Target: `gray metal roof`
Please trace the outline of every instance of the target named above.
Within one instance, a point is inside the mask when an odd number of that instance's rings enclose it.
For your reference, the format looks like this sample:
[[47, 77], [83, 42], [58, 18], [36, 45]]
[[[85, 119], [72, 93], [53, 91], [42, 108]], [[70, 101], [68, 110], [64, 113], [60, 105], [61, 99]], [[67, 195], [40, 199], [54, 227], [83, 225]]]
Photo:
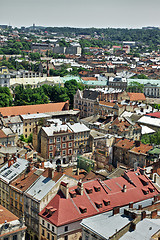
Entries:
[[73, 124], [67, 123], [68, 127], [75, 133], [83, 132], [86, 131], [90, 131], [90, 130], [87, 126], [82, 123], [75, 123]]
[[55, 184], [55, 183], [51, 178], [45, 177], [41, 175], [27, 190], [25, 193], [29, 194], [30, 196], [36, 198], [34, 199], [39, 200], [43, 199], [44, 196], [52, 189]]
[[16, 162], [12, 165], [9, 168], [8, 165], [8, 161], [0, 170], [0, 178], [4, 180], [8, 183], [9, 183], [13, 180], [24, 171], [27, 167], [29, 162], [26, 160], [21, 158], [17, 158]]
[[128, 216], [124, 215], [117, 214], [113, 216], [108, 216], [108, 214], [107, 213], [103, 213], [89, 218], [83, 219], [81, 225], [86, 228], [88, 229], [102, 238], [107, 239], [128, 224], [132, 219], [127, 217]]
[[153, 235], [158, 231], [160, 231], [160, 219], [144, 219], [144, 220], [139, 222], [136, 226], [136, 228], [135, 230], [131, 232], [127, 232], [124, 236], [119, 239], [123, 240], [141, 240], [145, 239], [146, 240], [150, 240]]

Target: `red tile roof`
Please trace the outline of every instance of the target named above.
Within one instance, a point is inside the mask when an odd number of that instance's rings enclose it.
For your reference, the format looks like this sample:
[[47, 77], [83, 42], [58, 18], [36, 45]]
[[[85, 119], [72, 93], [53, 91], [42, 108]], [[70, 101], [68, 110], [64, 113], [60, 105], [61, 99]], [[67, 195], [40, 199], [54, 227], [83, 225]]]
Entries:
[[140, 146], [136, 147], [136, 146], [129, 151], [137, 154], [147, 154], [148, 151], [154, 148], [153, 147], [153, 146], [148, 145], [150, 144], [144, 144], [140, 143]]
[[[84, 218], [92, 216], [100, 213], [105, 212], [112, 210], [115, 206], [125, 206], [132, 202], [134, 203], [142, 201], [146, 199], [153, 198], [154, 196], [159, 194], [159, 192], [149, 179], [144, 175], [144, 177], [148, 183], [147, 188], [154, 188], [155, 191], [150, 191], [150, 189], [146, 195], [143, 190], [144, 186], [143, 182], [138, 177], [143, 175], [140, 173], [140, 169], [137, 169], [137, 171], [130, 170], [125, 172], [125, 176], [103, 181], [98, 180], [94, 180], [83, 183], [83, 189], [84, 187], [83, 195], [80, 195], [77, 191], [77, 186], [69, 188], [69, 192], [76, 191], [77, 193], [75, 197], [71, 198], [71, 196], [67, 199], [64, 197], [61, 191], [58, 192], [55, 197], [51, 200], [47, 206], [56, 209], [52, 214], [48, 214], [46, 208], [41, 211], [39, 215], [46, 220], [51, 223], [57, 226], [60, 226], [81, 220]], [[87, 210], [82, 213], [81, 209], [83, 203], [83, 207]], [[100, 187], [100, 191], [96, 191], [94, 186]], [[122, 191], [124, 184], [126, 187], [126, 192]], [[110, 203], [108, 206], [105, 202], [108, 200]], [[92, 191], [87, 192], [86, 189], [92, 189]], [[99, 206], [96, 206], [98, 202]]]
[[157, 118], [160, 118], [160, 111], [156, 112], [147, 114], [146, 115]]
[[[17, 116], [18, 115], [24, 115], [29, 113], [32, 114], [39, 113], [52, 112], [61, 111], [65, 110], [65, 104], [68, 102], [60, 102], [58, 103], [51, 103], [47, 104], [31, 105], [20, 106], [6, 107], [1, 107], [0, 109], [0, 113], [4, 116], [9, 116], [13, 115]], [[67, 108], [66, 110], [68, 110]]]
[[36, 169], [34, 169], [29, 172], [30, 173], [25, 174], [25, 173], [15, 180], [13, 182], [12, 180], [11, 187], [13, 186], [15, 188], [19, 189], [19, 190], [24, 192], [25, 191], [37, 180], [40, 175], [41, 174], [38, 174], [34, 173], [38, 170]]
[[130, 149], [130, 148], [134, 147], [135, 142], [133, 140], [125, 139], [121, 139], [121, 140], [117, 142], [114, 146], [126, 149]]
[[18, 217], [16, 216], [4, 207], [1, 205], [0, 206], [0, 224], [1, 224], [5, 223], [5, 219], [7, 222], [15, 221], [13, 220], [18, 220]]
[[130, 99], [130, 101], [140, 101], [138, 100], [142, 101], [145, 101], [146, 99], [144, 93], [134, 93], [128, 92], [128, 95]]
[[2, 131], [4, 130], [0, 130], [0, 138], [6, 138], [8, 136]]

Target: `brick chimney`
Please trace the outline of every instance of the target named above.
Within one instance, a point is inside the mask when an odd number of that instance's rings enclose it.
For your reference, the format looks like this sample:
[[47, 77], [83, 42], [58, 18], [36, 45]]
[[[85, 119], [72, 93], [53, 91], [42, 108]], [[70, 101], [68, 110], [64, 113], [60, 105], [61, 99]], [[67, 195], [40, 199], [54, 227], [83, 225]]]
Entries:
[[13, 159], [9, 159], [11, 160], [8, 160], [8, 168], [12, 165], [14, 164], [14, 160]]
[[142, 221], [145, 217], [146, 219], [146, 211], [142, 211], [141, 214], [141, 219]]
[[157, 209], [156, 209], [152, 211], [151, 214], [151, 219], [156, 218], [157, 218]]
[[52, 179], [54, 176], [54, 169], [50, 168], [48, 168], [48, 177]]
[[27, 151], [25, 154], [25, 158], [27, 161]]
[[69, 195], [69, 190], [68, 183], [66, 183], [62, 181], [60, 184], [60, 189], [62, 192], [65, 198], [68, 199]]
[[113, 215], [118, 214], [120, 209], [120, 207], [116, 206], [118, 207], [114, 207], [113, 210]]
[[45, 161], [41, 162], [41, 166], [44, 170], [44, 162]]

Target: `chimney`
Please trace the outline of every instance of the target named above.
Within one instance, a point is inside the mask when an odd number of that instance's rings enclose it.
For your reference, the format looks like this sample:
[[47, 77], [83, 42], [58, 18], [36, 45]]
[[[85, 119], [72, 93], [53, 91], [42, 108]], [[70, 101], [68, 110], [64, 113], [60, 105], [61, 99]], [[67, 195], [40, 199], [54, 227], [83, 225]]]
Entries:
[[135, 143], [135, 147], [139, 147], [140, 145], [140, 141], [136, 140]]
[[146, 211], [142, 211], [141, 214], [141, 219], [142, 221], [145, 217], [146, 219]]
[[54, 176], [54, 169], [50, 168], [48, 168], [48, 177], [52, 179]]
[[116, 207], [114, 207], [113, 210], [113, 215], [118, 214], [120, 209], [118, 206]]
[[41, 162], [41, 166], [44, 170], [44, 162], [45, 161]]
[[130, 202], [129, 204], [129, 208], [133, 208], [133, 202]]
[[145, 171], [145, 169], [140, 169], [141, 176], [142, 175], [144, 175]]
[[25, 158], [27, 161], [27, 151], [25, 154]]
[[130, 230], [130, 231], [134, 231], [136, 228], [136, 224], [132, 222], [131, 221]]
[[77, 189], [80, 195], [83, 195], [83, 183], [79, 181], [77, 185], [79, 187]]
[[62, 181], [60, 184], [60, 189], [62, 192], [65, 198], [68, 199], [69, 195], [69, 190], [68, 183], [66, 183]]
[[156, 218], [157, 218], [157, 209], [156, 209], [152, 211], [151, 214], [151, 219]]
[[124, 183], [122, 191], [125, 192], [126, 192], [127, 188], [126, 190], [126, 185]]
[[10, 159], [9, 161], [8, 159], [8, 169], [12, 164], [13, 166], [14, 160]]

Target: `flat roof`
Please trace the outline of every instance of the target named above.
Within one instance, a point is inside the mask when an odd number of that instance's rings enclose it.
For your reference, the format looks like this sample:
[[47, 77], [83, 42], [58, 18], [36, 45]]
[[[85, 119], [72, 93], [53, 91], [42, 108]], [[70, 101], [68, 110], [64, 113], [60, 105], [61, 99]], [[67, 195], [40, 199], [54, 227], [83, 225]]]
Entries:
[[81, 225], [101, 237], [107, 239], [124, 227], [134, 219], [130, 218], [123, 214], [124, 215], [117, 214], [113, 216], [108, 216], [108, 213], [103, 213], [89, 218], [83, 219]]

